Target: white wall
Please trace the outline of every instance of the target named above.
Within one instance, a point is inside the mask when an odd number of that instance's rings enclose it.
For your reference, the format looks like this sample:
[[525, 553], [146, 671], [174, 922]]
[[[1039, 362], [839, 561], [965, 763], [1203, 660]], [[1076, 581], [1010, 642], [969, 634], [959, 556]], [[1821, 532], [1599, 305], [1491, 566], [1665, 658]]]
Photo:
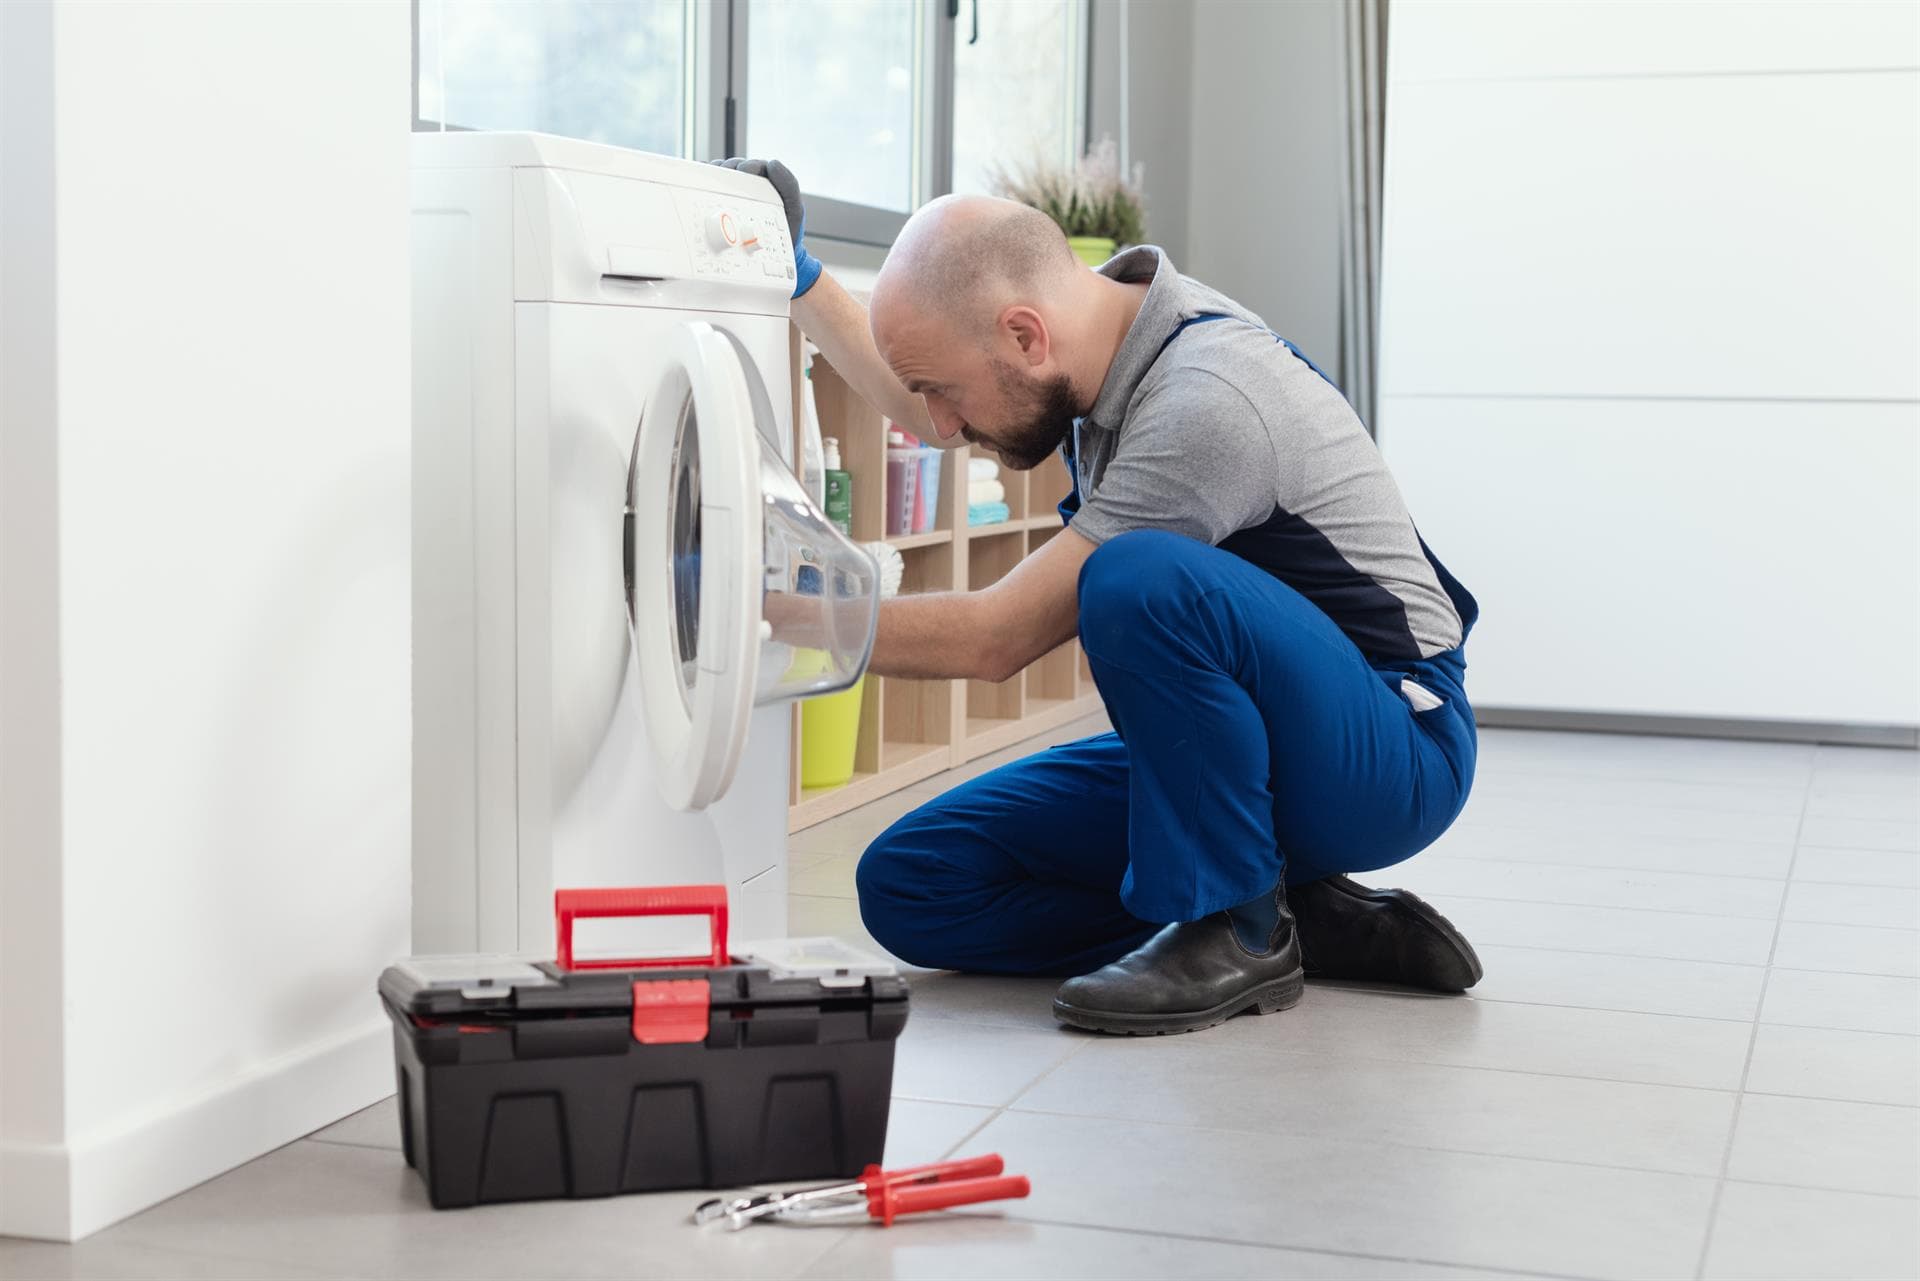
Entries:
[[1169, 251], [1178, 267], [1251, 307], [1328, 370], [1339, 362], [1340, 190], [1344, 180], [1340, 0], [1091, 0], [1089, 136], [1120, 135], [1119, 42], [1123, 20], [1129, 38], [1127, 115], [1131, 159], [1146, 164], [1147, 239]]
[[1430, 544], [1480, 597], [1486, 612], [1469, 648], [1477, 706], [1901, 727], [1920, 721], [1920, 526], [1920, 349], [1919, 54], [1914, 6], [1855, 2], [1622, 5], [1573, 0], [1522, 6], [1472, 0], [1411, 0], [1393, 7], [1390, 45], [1380, 441]]
[[64, 1054], [60, 829], [60, 699], [57, 468], [53, 311], [53, 181], [51, 12], [42, 5], [0, 4], [0, 1145], [0, 1232], [15, 1224], [52, 1223], [64, 1216]]
[[[37, 1181], [43, 1195], [0, 1205], [0, 1232], [77, 1237], [364, 1105], [390, 1089], [391, 1058], [373, 986], [380, 967], [407, 951], [409, 762], [407, 138], [411, 23], [406, 3], [181, 3], [54, 3], [49, 114], [31, 128], [6, 120], [10, 175], [17, 147], [51, 149], [53, 245], [8, 245], [6, 264], [52, 249], [51, 315], [25, 317], [53, 335], [55, 420], [14, 421], [13, 374], [30, 366], [30, 331], [6, 331], [7, 661], [11, 701], [16, 635], [47, 624], [31, 615], [57, 565], [57, 634], [58, 704], [33, 723], [58, 758], [58, 830], [20, 830], [11, 819], [20, 742], [8, 703], [4, 1073], [10, 1078], [53, 1045], [64, 1050], [58, 1088], [0, 1113], [6, 1189]], [[55, 534], [16, 580], [12, 497], [26, 491], [58, 505]], [[53, 964], [10, 927], [37, 909], [59, 921]], [[62, 993], [61, 1026], [22, 994], [42, 982]], [[8, 187], [7, 201], [49, 201], [44, 189]], [[16, 70], [10, 12], [6, 71]]]
[[1129, 164], [1144, 164], [1147, 240], [1166, 249], [1180, 268], [1186, 271], [1193, 161], [1192, 126], [1193, 0], [1090, 0], [1089, 142], [1122, 137], [1121, 44], [1124, 33], [1130, 86], [1124, 97]]
[[1339, 359], [1340, 212], [1344, 139], [1340, 0], [1200, 0], [1192, 5], [1190, 168], [1184, 270], [1252, 308], [1323, 368], [1334, 370]]

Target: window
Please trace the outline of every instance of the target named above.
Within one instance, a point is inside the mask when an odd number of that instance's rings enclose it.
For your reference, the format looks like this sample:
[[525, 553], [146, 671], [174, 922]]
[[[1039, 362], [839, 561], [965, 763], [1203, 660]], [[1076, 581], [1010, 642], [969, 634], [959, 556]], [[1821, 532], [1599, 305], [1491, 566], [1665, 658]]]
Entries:
[[416, 127], [533, 130], [673, 155], [687, 155], [691, 145], [690, 38], [693, 5], [684, 0], [417, 0]]
[[747, 0], [747, 119], [745, 155], [780, 157], [802, 177], [810, 194], [905, 215], [919, 203], [916, 83], [925, 6], [906, 0]]
[[993, 165], [1017, 167], [1037, 159], [1071, 161], [1083, 144], [1088, 0], [415, 0], [415, 129], [534, 130], [700, 160], [730, 153], [781, 158], [806, 185], [810, 234], [885, 247], [912, 210], [942, 191], [985, 191]]
[[990, 175], [996, 166], [1016, 169], [1037, 161], [1070, 164], [1081, 152], [1086, 55], [1085, 4], [1080, 0], [973, 0], [972, 13], [962, 13], [954, 44], [953, 191], [986, 192], [991, 189]]

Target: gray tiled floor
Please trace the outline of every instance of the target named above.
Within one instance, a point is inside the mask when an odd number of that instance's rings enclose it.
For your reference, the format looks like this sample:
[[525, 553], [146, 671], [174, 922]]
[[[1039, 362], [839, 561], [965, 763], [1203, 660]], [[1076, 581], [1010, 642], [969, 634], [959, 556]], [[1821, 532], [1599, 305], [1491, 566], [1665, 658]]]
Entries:
[[[1034, 1179], [1034, 1196], [1005, 1210], [869, 1229], [700, 1234], [682, 1223], [688, 1194], [433, 1213], [400, 1160], [389, 1101], [71, 1248], [0, 1242], [0, 1274], [10, 1277], [625, 1276], [851, 1277], [1915, 1277], [1920, 1258], [1920, 760], [1908, 752], [1683, 739], [1487, 731], [1475, 802], [1434, 850], [1383, 878], [1427, 893], [1481, 946], [1489, 976], [1469, 998], [1437, 998], [1318, 984], [1298, 1009], [1186, 1037], [1139, 1041], [1086, 1038], [1054, 1027], [1047, 981], [916, 973], [913, 1017], [899, 1047], [889, 1161], [996, 1150]], [[995, 758], [794, 837], [793, 930], [864, 938], [851, 882], [858, 851], [893, 818]]]

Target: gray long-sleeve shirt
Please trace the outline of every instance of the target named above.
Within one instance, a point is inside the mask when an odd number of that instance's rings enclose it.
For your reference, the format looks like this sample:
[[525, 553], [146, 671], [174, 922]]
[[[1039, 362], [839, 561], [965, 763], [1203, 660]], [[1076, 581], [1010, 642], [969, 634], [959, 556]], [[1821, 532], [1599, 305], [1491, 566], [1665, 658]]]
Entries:
[[1329, 616], [1373, 664], [1415, 661], [1462, 644], [1463, 622], [1414, 528], [1400, 492], [1372, 440], [1340, 392], [1253, 313], [1211, 288], [1179, 274], [1162, 250], [1144, 245], [1117, 256], [1099, 270], [1117, 281], [1150, 282], [1146, 298], [1107, 374], [1092, 411], [1080, 423], [1072, 443], [1077, 495], [1062, 506], [1074, 529], [1097, 545], [1132, 529], [1159, 529], [1182, 533], [1240, 555], [1295, 589]]

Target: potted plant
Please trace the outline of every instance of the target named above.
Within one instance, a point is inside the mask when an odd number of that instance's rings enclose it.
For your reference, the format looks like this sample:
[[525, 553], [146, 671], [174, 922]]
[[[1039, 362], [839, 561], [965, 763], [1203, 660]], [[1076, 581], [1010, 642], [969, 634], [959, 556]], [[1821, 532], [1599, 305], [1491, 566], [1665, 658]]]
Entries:
[[1121, 171], [1117, 147], [1111, 138], [1105, 138], [1070, 167], [1038, 160], [1016, 170], [997, 168], [990, 175], [995, 193], [1041, 210], [1061, 227], [1076, 255], [1090, 266], [1100, 266], [1121, 246], [1138, 243], [1143, 235], [1144, 201], [1141, 189], [1144, 167], [1136, 163], [1130, 181]]

